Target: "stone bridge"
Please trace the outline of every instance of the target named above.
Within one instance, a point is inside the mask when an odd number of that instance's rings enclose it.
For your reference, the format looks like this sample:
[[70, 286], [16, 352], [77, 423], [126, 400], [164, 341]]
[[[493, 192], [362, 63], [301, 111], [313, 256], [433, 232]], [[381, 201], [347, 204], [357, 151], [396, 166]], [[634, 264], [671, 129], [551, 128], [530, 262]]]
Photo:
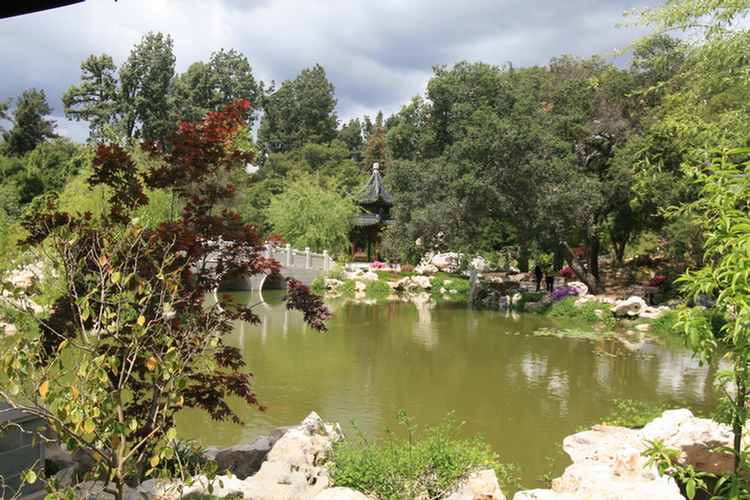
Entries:
[[303, 251], [292, 249], [288, 243], [284, 248], [267, 245], [261, 253], [261, 257], [277, 260], [283, 267], [281, 273], [277, 275], [257, 275], [239, 282], [226, 283], [220, 287], [219, 291], [255, 291], [271, 289], [285, 289], [285, 278], [294, 278], [309, 286], [317, 276], [328, 273], [335, 263], [325, 250], [322, 254], [311, 252], [308, 247]]

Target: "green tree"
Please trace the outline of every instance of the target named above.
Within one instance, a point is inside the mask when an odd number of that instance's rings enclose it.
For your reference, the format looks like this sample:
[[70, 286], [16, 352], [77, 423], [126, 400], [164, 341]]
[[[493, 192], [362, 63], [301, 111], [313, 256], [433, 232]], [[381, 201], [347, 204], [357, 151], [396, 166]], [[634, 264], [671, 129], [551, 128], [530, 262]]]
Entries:
[[389, 173], [392, 167], [392, 153], [387, 143], [385, 128], [382, 126], [375, 126], [372, 133], [365, 146], [362, 155], [362, 159], [363, 173], [367, 173], [374, 163], [379, 163], [382, 174], [385, 176]]
[[553, 60], [550, 64], [551, 77], [549, 87], [544, 94], [549, 111], [546, 115], [549, 124], [560, 138], [569, 143], [574, 154], [570, 156], [574, 182], [568, 184], [573, 202], [565, 212], [568, 227], [578, 227], [586, 245], [588, 271], [599, 288], [598, 262], [602, 233], [609, 218], [622, 207], [628, 207], [632, 194], [631, 164], [615, 161], [616, 153], [629, 141], [633, 125], [629, 105], [628, 94], [634, 90], [634, 81], [631, 73], [619, 70], [597, 58], [586, 60], [566, 57]]
[[63, 108], [66, 117], [78, 121], [89, 121], [90, 137], [94, 135], [98, 129], [115, 121], [118, 111], [117, 106], [118, 92], [117, 69], [111, 57], [105, 54], [98, 56], [90, 55], [81, 65], [82, 75], [80, 88], [73, 85], [62, 95]]
[[746, 158], [750, 150], [731, 151], [714, 160], [709, 171], [698, 178], [702, 188], [699, 200], [683, 209], [697, 211], [705, 221], [705, 227], [710, 228], [704, 248], [703, 268], [688, 271], [678, 280], [685, 285], [683, 289], [687, 299], [696, 300], [702, 295], [715, 298], [720, 311], [731, 312], [731, 318], [718, 335], [714, 332], [708, 316], [697, 308], [683, 308], [680, 312], [681, 325], [684, 330], [686, 344], [699, 356], [701, 363], [717, 361], [725, 348], [729, 350], [732, 368], [717, 374], [727, 398], [721, 409], [721, 420], [731, 425], [734, 433], [735, 472], [739, 472], [738, 468], [745, 451], [742, 447], [742, 435], [748, 418], [747, 407], [750, 400], [750, 290], [750, 257], [747, 251], [750, 246], [750, 182], [746, 174], [750, 161], [735, 166], [731, 157]]
[[48, 139], [56, 137], [54, 130], [56, 126], [55, 121], [44, 118], [54, 110], [48, 104], [43, 90], [38, 91], [34, 88], [23, 92], [17, 99], [16, 109], [12, 112], [14, 125], [12, 129], [3, 133], [3, 137], [7, 145], [7, 154], [21, 156], [34, 149]]
[[[3, 101], [0, 101], [0, 120], [7, 120], [10, 118], [7, 112], [10, 108], [12, 100], [13, 99], [9, 98]], [[4, 133], [4, 128], [0, 125], [0, 134]]]
[[340, 130], [339, 130], [337, 138], [346, 144], [349, 150], [349, 156], [355, 163], [359, 164], [361, 160], [362, 150], [364, 143], [362, 125], [358, 117], [350, 120], [348, 124], [344, 124]]
[[347, 247], [350, 228], [350, 221], [359, 210], [357, 203], [350, 196], [345, 196], [342, 189], [328, 188], [321, 187], [317, 179], [309, 176], [301, 176], [288, 184], [282, 193], [272, 198], [266, 212], [271, 228], [295, 248], [303, 248], [308, 247], [317, 252], [325, 250], [338, 251]]
[[[191, 64], [187, 71], [179, 76], [175, 81], [174, 94], [177, 101], [178, 112], [180, 121], [194, 121], [199, 120], [208, 113], [218, 111], [229, 103], [242, 99], [250, 102], [255, 108], [259, 108], [258, 102], [262, 94], [261, 87], [254, 79], [251, 68], [245, 56], [232, 50], [226, 51], [222, 50], [213, 53], [209, 63], [199, 62]], [[250, 111], [248, 120], [251, 125], [254, 120], [254, 114]]]
[[439, 232], [446, 247], [471, 250], [482, 246], [480, 240], [490, 219], [504, 220], [512, 226], [522, 249], [521, 262], [526, 262], [538, 231], [546, 231], [550, 216], [559, 213], [560, 198], [565, 192], [567, 156], [571, 148], [555, 136], [545, 124], [544, 111], [539, 96], [548, 74], [542, 67], [523, 70], [462, 62], [452, 68], [436, 67], [434, 76], [428, 84], [428, 104], [416, 99], [401, 111], [401, 120], [392, 123], [387, 136], [397, 156], [415, 154], [411, 161], [396, 161], [387, 181], [399, 203], [395, 209], [400, 223], [389, 232], [386, 246], [394, 258], [400, 252], [397, 247], [410, 248], [415, 240], [432, 241]]
[[319, 64], [311, 69], [305, 69], [293, 81], [285, 80], [278, 90], [270, 89], [270, 94], [263, 99], [263, 114], [258, 134], [258, 139], [263, 153], [284, 153], [298, 149], [307, 143], [324, 144], [336, 138], [338, 123], [335, 108], [337, 101], [334, 97], [334, 87], [326, 77], [325, 71]]
[[174, 75], [175, 57], [173, 53], [171, 36], [149, 32], [131, 52], [129, 57], [120, 70], [120, 90], [118, 96], [118, 110], [121, 130], [125, 137], [146, 140], [164, 140], [169, 133], [177, 130], [177, 122], [171, 97]]

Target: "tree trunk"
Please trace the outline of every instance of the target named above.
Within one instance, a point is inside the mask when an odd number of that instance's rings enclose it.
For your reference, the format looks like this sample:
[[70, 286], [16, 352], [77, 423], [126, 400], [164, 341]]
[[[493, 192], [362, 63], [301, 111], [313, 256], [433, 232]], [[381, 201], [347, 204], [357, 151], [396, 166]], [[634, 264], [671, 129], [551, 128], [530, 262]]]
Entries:
[[560, 241], [558, 247], [562, 255], [576, 275], [582, 282], [588, 286], [590, 293], [597, 294], [601, 294], [606, 292], [606, 289], [600, 284], [596, 278], [583, 267], [573, 253], [566, 241]]
[[525, 242], [520, 242], [519, 245], [520, 249], [519, 253], [518, 266], [521, 272], [529, 272], [529, 254], [528, 247]]
[[587, 251], [587, 264], [588, 272], [599, 282], [599, 270], [598, 261], [600, 250], [600, 238], [598, 233], [590, 235], [587, 239], [586, 247]]

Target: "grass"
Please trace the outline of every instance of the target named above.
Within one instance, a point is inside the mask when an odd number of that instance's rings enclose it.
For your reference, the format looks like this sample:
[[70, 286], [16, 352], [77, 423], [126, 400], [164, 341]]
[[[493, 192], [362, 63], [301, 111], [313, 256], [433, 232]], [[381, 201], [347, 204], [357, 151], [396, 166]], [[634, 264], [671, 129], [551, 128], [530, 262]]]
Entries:
[[392, 429], [384, 427], [378, 438], [370, 440], [354, 425], [355, 439], [343, 439], [333, 445], [329, 470], [334, 485], [348, 487], [383, 500], [394, 500], [422, 498], [442, 498], [472, 471], [491, 468], [496, 472], [500, 485], [517, 485], [511, 472], [518, 470], [518, 466], [499, 463], [498, 458], [480, 438], [459, 439], [461, 424], [456, 424], [452, 412], [436, 427], [427, 427], [419, 437], [415, 433], [417, 425], [412, 425], [412, 419], [402, 409], [397, 415], [397, 420], [405, 427], [406, 437], [398, 437]]

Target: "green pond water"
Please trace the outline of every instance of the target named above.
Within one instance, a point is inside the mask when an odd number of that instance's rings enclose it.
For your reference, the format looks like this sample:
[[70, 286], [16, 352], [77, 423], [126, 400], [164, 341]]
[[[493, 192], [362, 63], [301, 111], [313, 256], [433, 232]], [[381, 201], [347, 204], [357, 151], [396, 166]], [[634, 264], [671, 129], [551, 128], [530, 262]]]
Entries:
[[[385, 425], [398, 429], [394, 413], [403, 408], [419, 427], [436, 425], [453, 410], [457, 422], [465, 422], [462, 432], [465, 438], [479, 433], [503, 461], [521, 465], [520, 483], [529, 489], [543, 486], [534, 478], [551, 470], [547, 457], [559, 457], [563, 438], [599, 422], [615, 409], [614, 399], [628, 399], [690, 408], [693, 412], [708, 415], [718, 402], [711, 370], [700, 366], [685, 349], [660, 345], [634, 334], [596, 341], [533, 335], [534, 330], [572, 327], [568, 324], [552, 323], [549, 318], [531, 314], [510, 314], [470, 309], [460, 304], [419, 304], [401, 301], [361, 302], [334, 300], [327, 302], [335, 317], [327, 323], [329, 331], [321, 334], [304, 325], [299, 313], [287, 311], [280, 300], [268, 300], [282, 292], [234, 294], [236, 300], [250, 305], [267, 300], [253, 309], [262, 317], [262, 325], [238, 324], [227, 342], [242, 348], [249, 369], [254, 375], [254, 387], [265, 413], [236, 401], [234, 405], [245, 425], [215, 422], [198, 410], [183, 411], [177, 420], [179, 438], [221, 448], [249, 442], [277, 427], [297, 424], [313, 410], [326, 422], [339, 422], [345, 431], [351, 431], [351, 420], [372, 436]], [[556, 477], [570, 462], [565, 455], [556, 462]]]

